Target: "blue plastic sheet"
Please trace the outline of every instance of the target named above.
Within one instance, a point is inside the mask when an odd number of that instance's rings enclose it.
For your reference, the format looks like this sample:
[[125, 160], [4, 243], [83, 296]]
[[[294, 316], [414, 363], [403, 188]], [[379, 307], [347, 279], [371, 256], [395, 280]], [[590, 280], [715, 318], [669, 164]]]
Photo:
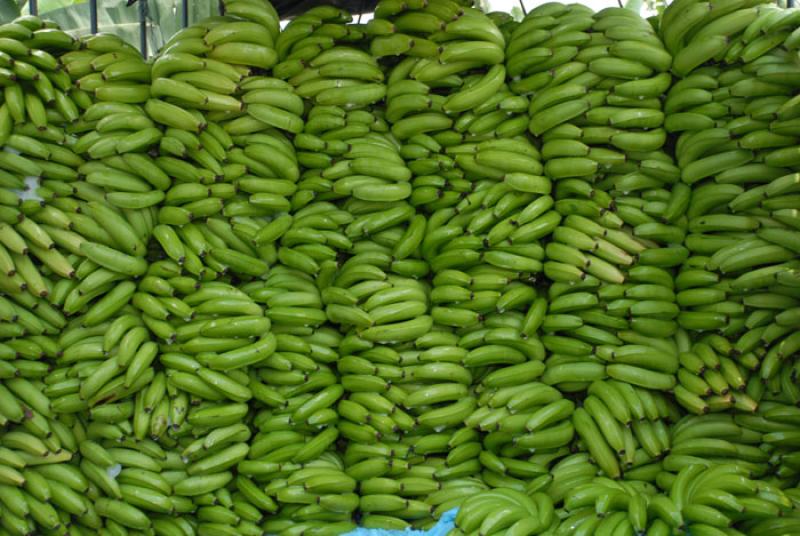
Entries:
[[453, 509], [443, 514], [436, 526], [426, 531], [408, 529], [403, 531], [399, 530], [371, 529], [359, 528], [342, 535], [345, 536], [446, 536], [455, 526], [455, 520], [458, 509]]

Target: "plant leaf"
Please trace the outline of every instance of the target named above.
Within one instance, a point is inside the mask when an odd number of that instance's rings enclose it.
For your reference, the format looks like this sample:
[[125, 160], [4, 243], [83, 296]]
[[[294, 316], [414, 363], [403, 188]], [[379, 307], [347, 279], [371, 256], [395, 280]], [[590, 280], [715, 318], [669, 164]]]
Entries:
[[624, 7], [633, 11], [637, 13], [641, 13], [643, 5], [643, 0], [626, 0]]
[[9, 22], [19, 16], [20, 16], [20, 10], [18, 5], [15, 0], [0, 0], [0, 22], [4, 23]]
[[63, 8], [68, 7], [79, 4], [85, 4], [88, 0], [39, 0], [38, 4], [39, 12], [43, 14], [54, 10]]

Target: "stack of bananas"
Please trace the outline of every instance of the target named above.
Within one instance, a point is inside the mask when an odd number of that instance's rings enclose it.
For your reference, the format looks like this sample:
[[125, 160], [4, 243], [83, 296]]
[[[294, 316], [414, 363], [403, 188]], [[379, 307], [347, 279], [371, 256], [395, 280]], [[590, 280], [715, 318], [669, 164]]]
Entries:
[[[798, 44], [791, 36], [797, 15], [762, 2], [752, 2], [702, 14], [699, 7], [670, 7], [660, 25], [665, 44], [676, 56], [674, 71], [681, 77], [666, 94], [667, 129], [677, 135], [675, 150], [683, 180], [693, 189], [682, 203], [687, 225], [686, 246], [692, 255], [684, 262], [676, 279], [680, 325], [691, 331], [718, 330], [727, 337], [716, 344], [696, 344], [681, 359], [678, 387], [684, 406], [692, 412], [723, 411], [732, 407], [745, 412], [755, 411], [760, 400], [777, 396], [782, 402], [788, 392], [782, 388], [793, 375], [793, 360], [783, 360], [796, 351], [792, 310], [798, 306], [796, 259], [798, 238], [793, 196], [798, 163], [796, 145], [799, 132], [793, 125], [796, 105], [792, 96], [798, 70], [789, 56]], [[686, 21], [675, 22], [681, 9], [685, 9]], [[720, 63], [702, 66], [711, 57]]]
[[[676, 181], [680, 172], [661, 149], [664, 143], [663, 113], [657, 96], [664, 88], [671, 59], [648, 24], [625, 10], [607, 9], [594, 16], [581, 7], [549, 4], [533, 10], [516, 30], [509, 47], [517, 52], [519, 66], [509, 74], [521, 77], [514, 89], [531, 93], [531, 133], [543, 136], [542, 154], [545, 174], [555, 182], [555, 211], [563, 218], [546, 250], [545, 275], [557, 282], [550, 289], [550, 308], [541, 328], [552, 334], [543, 339], [548, 350], [558, 355], [587, 356], [595, 346], [641, 345], [643, 338], [672, 336], [677, 326], [672, 319], [677, 315], [671, 274], [664, 269], [681, 257], [680, 247], [660, 249], [659, 245], [680, 244], [683, 237], [644, 213], [644, 205], [670, 196], [664, 186]], [[633, 357], [611, 364], [615, 357], [600, 351], [595, 356], [609, 362], [608, 374], [653, 389], [671, 389], [673, 366], [664, 362], [665, 370], [642, 371]], [[617, 32], [623, 21], [637, 29], [622, 36]], [[537, 61], [525, 50], [544, 50]], [[634, 51], [640, 47], [649, 51], [640, 58]], [[574, 334], [568, 341], [559, 332]], [[538, 34], [537, 42], [527, 42]], [[569, 43], [558, 43], [569, 36]]]
[[[391, 21], [396, 32], [416, 20], [435, 19], [432, 12], [451, 8], [456, 14], [434, 20], [425, 36], [411, 38], [422, 45], [442, 38], [436, 25], [462, 38], [446, 41], [437, 58], [416, 58], [416, 45], [394, 66], [388, 80], [386, 116], [394, 135], [404, 143], [401, 152], [415, 176], [412, 204], [430, 215], [418, 251], [431, 269], [430, 312], [434, 330], [415, 344], [423, 366], [416, 367], [412, 377], [426, 381], [410, 390], [406, 402], [400, 403], [421, 425], [414, 432], [436, 432], [410, 441], [416, 453], [426, 457], [431, 477], [442, 488], [428, 497], [436, 515], [455, 507], [482, 487], [517, 486], [525, 478], [547, 472], [543, 465], [528, 460], [536, 445], [517, 447], [512, 442], [530, 432], [521, 418], [510, 429], [501, 427], [512, 413], [504, 406], [512, 390], [519, 392], [534, 385], [543, 371], [544, 348], [533, 336], [537, 328], [525, 314], [539, 295], [533, 287], [545, 253], [539, 241], [552, 218], [544, 217], [552, 205], [550, 180], [543, 176], [539, 151], [525, 136], [527, 99], [513, 96], [506, 85], [502, 35], [488, 17], [448, 2], [432, 3], [420, 12], [389, 13], [393, 2], [380, 2], [376, 27], [384, 28], [383, 17]], [[372, 49], [393, 39], [400, 42], [396, 35], [374, 37]], [[573, 438], [570, 424], [566, 436], [553, 430], [563, 445]], [[534, 400], [522, 409], [529, 412], [539, 408]], [[489, 402], [496, 391], [501, 391], [494, 406]], [[536, 426], [545, 427], [553, 422], [545, 419]], [[484, 432], [497, 436], [490, 440], [481, 436]], [[443, 407], [430, 409], [425, 406], [445, 403]], [[449, 96], [440, 96], [451, 86]]]
[[[356, 482], [344, 472], [343, 457], [337, 452], [336, 443], [340, 436], [339, 415], [335, 408], [344, 390], [335, 368], [342, 337], [338, 331], [323, 325], [327, 317], [316, 277], [284, 264], [273, 266], [265, 281], [251, 283], [245, 290], [268, 310], [264, 313], [271, 319], [277, 343], [275, 352], [250, 373], [254, 396], [259, 402], [253, 423], [260, 431], [246, 461], [239, 465], [239, 474], [247, 477], [269, 500], [274, 516], [262, 527], [270, 533], [277, 533], [299, 527], [305, 530], [317, 530], [329, 526], [330, 534], [338, 534], [354, 527], [351, 514], [357, 507]], [[314, 218], [313, 211], [306, 215], [299, 211], [299, 217]]]
[[403, 153], [414, 175], [412, 203], [426, 211], [455, 206], [464, 195], [475, 189], [468, 171], [457, 164], [455, 153], [443, 154], [443, 149], [467, 141], [471, 143], [501, 137], [513, 137], [525, 132], [527, 100], [513, 95], [507, 87], [504, 59], [505, 38], [489, 17], [466, 3], [447, 0], [439, 2], [399, 2], [389, 0], [378, 3], [374, 18], [365, 29], [372, 36], [371, 53], [388, 63], [386, 118], [392, 125], [392, 133], [404, 144]]
[[[312, 256], [316, 270], [304, 270], [316, 278], [327, 320], [344, 336], [336, 346], [335, 369], [341, 376], [337, 394], [324, 400], [339, 422], [334, 430], [349, 444], [339, 465], [345, 474], [317, 488], [318, 476], [299, 481], [309, 494], [320, 495], [316, 514], [307, 507], [301, 513], [283, 507], [280, 515], [289, 519], [313, 521], [322, 529], [331, 521], [349, 522], [356, 507], [363, 513], [363, 523], [373, 526], [409, 526], [405, 519], [430, 518], [431, 508], [413, 498], [421, 492], [410, 489], [397, 494], [402, 470], [409, 467], [410, 448], [400, 443], [402, 432], [412, 430], [415, 420], [390, 402], [403, 400], [405, 393], [391, 383], [407, 378], [396, 349], [430, 330], [426, 285], [415, 280], [428, 274], [427, 264], [412, 257], [424, 233], [424, 218], [414, 218], [414, 209], [406, 202], [411, 194], [410, 173], [378, 107], [370, 106], [385, 95], [384, 73], [369, 52], [360, 26], [352, 24], [350, 14], [331, 8], [316, 8], [291, 21], [277, 46], [283, 59], [274, 72], [287, 79], [305, 101], [308, 112], [303, 132], [293, 139], [304, 168], [293, 206], [299, 210], [280, 240], [279, 260], [295, 270], [301, 246], [321, 253]], [[340, 505], [325, 492], [356, 499]], [[316, 472], [308, 467], [287, 478], [290, 485], [299, 475]], [[276, 492], [279, 503], [289, 502], [288, 490]]]
[[[124, 526], [145, 528], [151, 521], [135, 505], [152, 500], [153, 511], [170, 513], [187, 505], [141, 485], [136, 472], [149, 473], [172, 494], [172, 485], [155, 473], [173, 467], [179, 455], [170, 456], [153, 440], [138, 442], [131, 421], [135, 407], [132, 397], [157, 379], [151, 364], [158, 350], [135, 310], [128, 305], [138, 285], [132, 280], [149, 270], [145, 257], [156, 214], [140, 197], [163, 198], [164, 185], [155, 173], [149, 182], [121, 156], [141, 149], [137, 128], [149, 128], [135, 104], [148, 97], [149, 69], [140, 56], [127, 53], [125, 44], [110, 35], [88, 39], [82, 52], [72, 37], [36, 18], [27, 17], [3, 26], [3, 42], [11, 77], [4, 93], [4, 192], [15, 194], [16, 202], [4, 196], [2, 237], [4, 338], [4, 379], [2, 387], [4, 500], [2, 517], [4, 530], [15, 535], [45, 530], [63, 533], [70, 524], [78, 535]], [[78, 55], [85, 52], [83, 83], [72, 85]], [[141, 327], [122, 349], [116, 344], [132, 327]]]
[[[80, 250], [80, 236], [65, 231], [71, 225], [66, 213], [74, 202], [72, 182], [79, 178], [78, 168], [86, 162], [72, 149], [76, 142], [72, 127], [94, 100], [89, 94], [73, 87], [70, 77], [61, 68], [60, 57], [78, 46], [71, 36], [37, 19], [26, 19], [3, 25], [0, 31], [0, 57], [3, 81], [3, 103], [0, 107], [0, 135], [5, 150], [0, 154], [0, 253], [2, 293], [15, 303], [6, 307], [5, 328], [9, 337], [20, 336], [27, 331], [37, 335], [47, 332], [51, 335], [66, 324], [63, 316], [49, 305], [48, 298], [59, 283], [57, 295], [62, 302], [77, 283], [59, 282], [75, 278], [75, 255], [83, 256]], [[39, 303], [43, 304], [41, 322], [27, 317], [20, 324], [8, 307], [34, 310]]]
[[0, 535], [338, 535], [355, 528], [428, 528], [445, 512], [459, 508], [453, 535], [603, 534], [786, 535], [800, 532], [800, 354], [800, 262], [798, 114], [800, 11], [779, 9], [762, 0], [678, 0], [649, 22], [625, 9], [592, 10], [576, 4], [544, 3], [518, 22], [503, 13], [484, 14], [467, 0], [381, 0], [370, 23], [358, 24], [339, 7], [315, 7], [279, 29], [278, 14], [265, 0], [224, 0], [225, 13], [179, 31], [149, 63], [116, 36], [102, 34], [79, 40], [33, 16], [0, 25], [0, 418]]
[[614, 479], [627, 470], [643, 472], [671, 448], [667, 425], [677, 413], [660, 391], [671, 391], [678, 366], [678, 346], [671, 338], [677, 327], [674, 318], [678, 314], [669, 267], [679, 262], [683, 235], [644, 213], [643, 206], [670, 198], [669, 186], [679, 180], [681, 173], [662, 149], [665, 139], [659, 95], [670, 85], [670, 60], [650, 25], [626, 10], [610, 9], [594, 14], [583, 6], [550, 4], [535, 8], [511, 34], [507, 62], [515, 92], [530, 95], [530, 132], [542, 136], [543, 173], [554, 182], [552, 227], [544, 232], [551, 238], [545, 249], [544, 275], [553, 280], [534, 325], [543, 332], [542, 341], [548, 353], [542, 381], [564, 392], [590, 392], [580, 409], [570, 411], [575, 431], [603, 472]]

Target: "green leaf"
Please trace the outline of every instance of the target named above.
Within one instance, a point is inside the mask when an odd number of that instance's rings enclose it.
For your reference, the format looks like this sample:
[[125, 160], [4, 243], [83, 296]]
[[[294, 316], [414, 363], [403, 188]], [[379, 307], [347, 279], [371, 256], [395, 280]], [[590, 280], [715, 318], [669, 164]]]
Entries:
[[10, 21], [14, 19], [20, 15], [20, 10], [18, 5], [15, 0], [0, 0], [0, 22], [5, 23]]
[[38, 4], [39, 12], [43, 14], [54, 10], [63, 8], [68, 7], [79, 4], [85, 4], [88, 0], [39, 0]]
[[643, 5], [643, 0], [626, 0], [624, 7], [633, 11], [637, 13], [641, 13]]

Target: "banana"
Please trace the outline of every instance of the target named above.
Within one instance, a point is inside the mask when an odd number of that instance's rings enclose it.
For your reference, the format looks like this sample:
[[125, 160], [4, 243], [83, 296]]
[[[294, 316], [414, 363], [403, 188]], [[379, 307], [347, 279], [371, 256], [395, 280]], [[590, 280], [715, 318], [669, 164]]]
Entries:
[[538, 136], [585, 113], [591, 106], [587, 100], [583, 99], [576, 99], [559, 103], [532, 115], [529, 129], [533, 134]]
[[449, 96], [443, 104], [443, 109], [448, 113], [453, 113], [462, 112], [474, 107], [486, 100], [499, 90], [505, 78], [505, 68], [501, 65], [494, 65], [480, 81], [475, 82], [475, 84]]

